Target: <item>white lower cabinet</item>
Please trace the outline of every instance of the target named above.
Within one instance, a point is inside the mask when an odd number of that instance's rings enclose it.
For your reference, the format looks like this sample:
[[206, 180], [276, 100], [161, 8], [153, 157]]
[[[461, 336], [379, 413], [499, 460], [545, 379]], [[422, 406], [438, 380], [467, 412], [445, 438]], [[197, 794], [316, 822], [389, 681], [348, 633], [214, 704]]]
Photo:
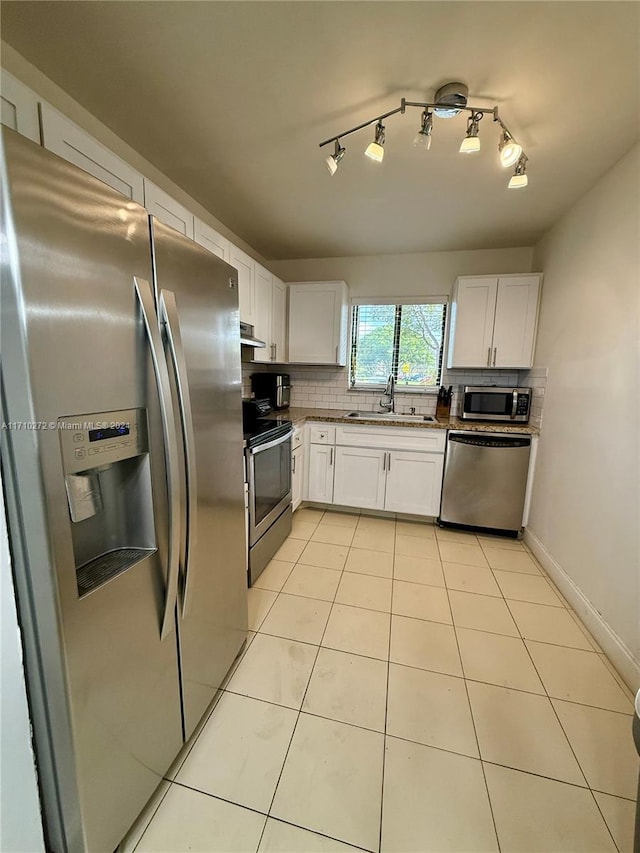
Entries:
[[378, 449], [347, 447], [338, 446], [335, 450], [335, 467], [333, 499], [335, 504], [372, 509], [383, 509], [385, 501], [385, 464], [386, 452]]
[[386, 489], [384, 509], [402, 513], [433, 516], [439, 515], [443, 471], [444, 453], [426, 453], [399, 451], [390, 451], [387, 458]]
[[366, 509], [375, 509], [407, 514], [435, 517], [439, 514], [446, 439], [446, 431], [372, 427], [355, 425], [335, 428], [335, 448], [333, 427], [312, 425], [310, 430], [307, 500]]
[[292, 439], [292, 510], [295, 511], [303, 499], [304, 489], [304, 469], [305, 453], [303, 431], [301, 427], [295, 427]]
[[309, 449], [308, 484], [307, 494], [308, 500], [323, 503], [334, 503], [334, 461], [335, 449], [333, 445], [319, 444], [310, 444]]

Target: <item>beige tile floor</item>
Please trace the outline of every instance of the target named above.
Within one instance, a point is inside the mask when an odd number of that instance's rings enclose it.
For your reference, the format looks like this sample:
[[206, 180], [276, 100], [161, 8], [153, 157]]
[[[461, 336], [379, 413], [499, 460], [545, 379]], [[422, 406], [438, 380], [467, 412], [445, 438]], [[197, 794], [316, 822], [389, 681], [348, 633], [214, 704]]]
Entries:
[[250, 641], [220, 700], [166, 792], [136, 849], [140, 851], [217, 851], [221, 853], [334, 853], [359, 849], [373, 853], [445, 851], [559, 852], [630, 851], [638, 770], [631, 733], [632, 699], [594, 642], [522, 543], [440, 529], [424, 524], [305, 509], [295, 513], [292, 534], [250, 592]]

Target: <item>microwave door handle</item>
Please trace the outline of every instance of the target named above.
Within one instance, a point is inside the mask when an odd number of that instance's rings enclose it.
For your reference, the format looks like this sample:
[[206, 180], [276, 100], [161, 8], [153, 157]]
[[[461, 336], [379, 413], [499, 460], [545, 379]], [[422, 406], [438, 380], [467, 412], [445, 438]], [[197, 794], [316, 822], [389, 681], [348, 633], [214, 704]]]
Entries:
[[180, 328], [179, 318], [174, 292], [162, 290], [159, 299], [160, 319], [165, 331], [176, 381], [179, 411], [186, 467], [186, 499], [183, 503], [184, 533], [184, 557], [182, 595], [182, 616], [186, 615], [189, 592], [190, 571], [197, 541], [197, 487], [195, 449], [195, 437], [186, 364]]
[[179, 465], [176, 426], [172, 403], [168, 369], [163, 354], [163, 347], [157, 322], [153, 294], [149, 282], [134, 276], [134, 288], [137, 300], [140, 307], [150, 351], [159, 399], [162, 428], [164, 436], [168, 505], [169, 514], [168, 523], [168, 557], [164, 607], [161, 628], [161, 639], [165, 638], [174, 626], [174, 618], [178, 584], [180, 546], [178, 533], [179, 529]]
[[514, 390], [512, 394], [512, 406], [510, 415], [511, 419], [515, 419], [517, 410], [518, 394], [517, 390]]

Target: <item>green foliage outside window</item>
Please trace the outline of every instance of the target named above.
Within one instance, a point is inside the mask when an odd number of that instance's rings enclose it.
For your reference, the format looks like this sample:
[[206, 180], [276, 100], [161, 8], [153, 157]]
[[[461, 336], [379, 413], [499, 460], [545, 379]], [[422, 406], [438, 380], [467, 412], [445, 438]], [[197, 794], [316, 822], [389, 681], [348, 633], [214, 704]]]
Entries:
[[352, 387], [377, 387], [384, 386], [390, 374], [396, 379], [398, 389], [416, 390], [439, 386], [441, 374], [446, 305], [441, 303], [394, 304], [354, 305], [352, 319], [350, 382]]

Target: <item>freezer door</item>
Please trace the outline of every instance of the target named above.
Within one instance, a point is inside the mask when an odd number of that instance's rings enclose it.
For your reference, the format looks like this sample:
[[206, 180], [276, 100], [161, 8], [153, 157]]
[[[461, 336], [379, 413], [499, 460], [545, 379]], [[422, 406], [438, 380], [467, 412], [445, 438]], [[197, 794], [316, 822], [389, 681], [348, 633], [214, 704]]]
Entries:
[[[152, 280], [148, 216], [143, 208], [50, 153], [4, 129], [4, 194], [2, 259], [2, 385], [4, 404], [3, 463], [8, 482], [8, 511], [40, 777], [51, 849], [58, 851], [111, 851], [116, 847], [181, 747], [182, 739], [175, 627], [161, 640], [169, 537], [164, 439], [156, 381], [134, 279]], [[136, 443], [119, 427], [73, 429], [67, 456], [68, 425], [80, 420], [100, 421], [106, 412], [138, 424]], [[129, 566], [123, 572], [108, 559], [109, 553]], [[105, 574], [86, 572], [91, 559]], [[70, 509], [75, 501], [77, 512], [73, 522]]]
[[152, 217], [152, 231], [157, 299], [162, 306], [162, 322], [168, 361], [173, 370], [176, 405], [184, 404], [183, 430], [184, 440], [185, 502], [183, 516], [184, 541], [178, 617], [184, 713], [187, 738], [191, 734], [216, 693], [247, 635], [247, 590], [244, 515], [244, 489], [241, 399], [241, 381], [237, 271], [220, 259]]

